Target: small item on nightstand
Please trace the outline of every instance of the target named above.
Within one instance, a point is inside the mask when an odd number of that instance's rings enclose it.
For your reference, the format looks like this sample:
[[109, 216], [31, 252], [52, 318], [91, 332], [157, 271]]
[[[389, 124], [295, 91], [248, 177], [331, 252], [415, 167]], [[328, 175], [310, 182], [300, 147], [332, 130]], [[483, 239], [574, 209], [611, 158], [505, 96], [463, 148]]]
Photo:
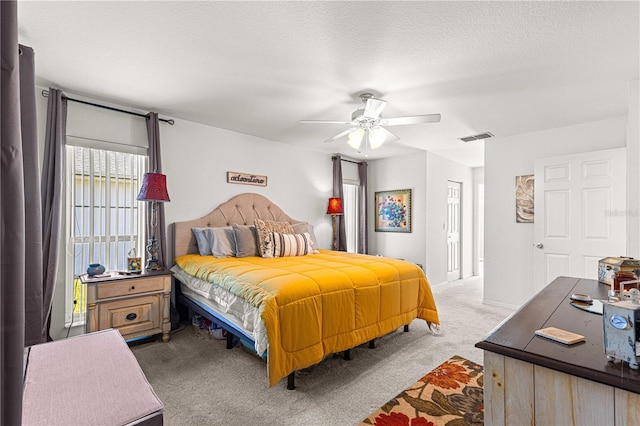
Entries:
[[136, 257], [136, 250], [134, 246], [128, 253], [127, 263], [128, 265], [127, 270], [133, 272], [137, 272], [141, 271], [141, 257]]
[[117, 271], [115, 272], [119, 275], [123, 275], [127, 276], [132, 275], [137, 275], [141, 274], [142, 270], [134, 271], [126, 270], [128, 271]]
[[102, 274], [105, 272], [105, 267], [99, 263], [92, 263], [94, 264], [90, 264], [87, 270], [87, 275], [91, 277]]

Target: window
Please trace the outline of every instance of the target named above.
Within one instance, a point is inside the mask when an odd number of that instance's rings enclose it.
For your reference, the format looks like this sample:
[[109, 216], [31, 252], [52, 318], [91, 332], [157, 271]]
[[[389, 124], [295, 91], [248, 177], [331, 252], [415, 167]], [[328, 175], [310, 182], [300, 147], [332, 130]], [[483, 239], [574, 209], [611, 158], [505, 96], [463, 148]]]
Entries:
[[345, 223], [345, 227], [347, 247], [347, 252], [356, 253], [358, 249], [358, 235], [359, 197], [359, 183], [345, 183], [343, 180], [343, 216]]
[[136, 200], [143, 174], [146, 170], [147, 156], [141, 155], [70, 145], [66, 147], [67, 169], [67, 204], [67, 225], [66, 302], [65, 324], [69, 327], [83, 321], [86, 310], [86, 298], [85, 291], [80, 284], [78, 277], [85, 273], [89, 263], [102, 263], [107, 271], [126, 270], [128, 253], [134, 248], [138, 256], [144, 251], [145, 232], [145, 215], [146, 203], [141, 203]]

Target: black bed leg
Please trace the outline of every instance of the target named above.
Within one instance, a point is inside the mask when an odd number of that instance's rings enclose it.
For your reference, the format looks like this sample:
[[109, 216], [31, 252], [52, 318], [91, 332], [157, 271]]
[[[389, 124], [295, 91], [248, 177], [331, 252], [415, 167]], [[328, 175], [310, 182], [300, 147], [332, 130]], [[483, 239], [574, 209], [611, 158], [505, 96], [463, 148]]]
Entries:
[[343, 359], [347, 361], [351, 360], [351, 356], [350, 349], [348, 349], [343, 352]]
[[369, 349], [375, 349], [375, 339], [373, 339], [369, 341], [369, 346], [368, 344]]
[[227, 336], [227, 341], [226, 348], [228, 349], [232, 349], [233, 347], [233, 334], [228, 331], [226, 332]]
[[287, 389], [290, 390], [294, 390], [295, 388], [295, 371], [291, 373], [290, 373], [287, 378]]
[[409, 332], [409, 325], [407, 324], [408, 325], [404, 325], [404, 332]]

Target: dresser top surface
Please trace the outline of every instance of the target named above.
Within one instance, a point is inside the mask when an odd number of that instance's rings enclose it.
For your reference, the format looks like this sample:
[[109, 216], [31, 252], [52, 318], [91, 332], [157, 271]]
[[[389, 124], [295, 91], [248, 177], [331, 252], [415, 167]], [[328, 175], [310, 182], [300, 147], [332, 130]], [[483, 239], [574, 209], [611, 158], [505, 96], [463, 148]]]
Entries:
[[[594, 280], [565, 277], [558, 277], [495, 329], [482, 341], [476, 344], [476, 347], [552, 369], [634, 392], [640, 394], [640, 371], [630, 369], [629, 364], [618, 362], [612, 363], [607, 361], [604, 348], [603, 316], [579, 309], [570, 304], [572, 294], [579, 293], [590, 295], [592, 299], [606, 299], [609, 286]], [[585, 336], [585, 342], [567, 345], [535, 335], [535, 331], [547, 327], [555, 327]]]

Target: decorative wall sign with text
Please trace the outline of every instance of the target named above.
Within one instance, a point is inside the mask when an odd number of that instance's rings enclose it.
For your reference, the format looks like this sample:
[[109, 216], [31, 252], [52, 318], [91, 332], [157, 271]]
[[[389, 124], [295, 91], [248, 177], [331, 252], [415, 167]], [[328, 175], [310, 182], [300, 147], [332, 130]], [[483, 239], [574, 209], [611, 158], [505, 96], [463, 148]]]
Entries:
[[227, 182], [230, 183], [243, 184], [250, 185], [263, 186], [267, 186], [267, 176], [258, 175], [228, 171], [227, 174]]

